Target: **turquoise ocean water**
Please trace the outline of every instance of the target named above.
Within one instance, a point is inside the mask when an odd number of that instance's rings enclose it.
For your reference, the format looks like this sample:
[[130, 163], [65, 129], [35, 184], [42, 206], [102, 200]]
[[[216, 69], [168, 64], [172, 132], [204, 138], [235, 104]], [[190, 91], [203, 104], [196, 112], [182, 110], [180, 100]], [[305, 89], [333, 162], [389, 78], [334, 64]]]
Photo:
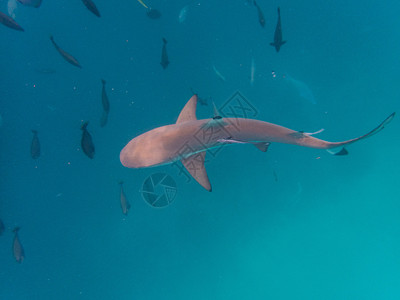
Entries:
[[[273, 143], [266, 154], [249, 145], [236, 145], [224, 148], [214, 156], [209, 154], [206, 166], [213, 190], [210, 194], [193, 180], [188, 181], [174, 165], [139, 170], [124, 168], [119, 161], [119, 152], [134, 137], [155, 127], [174, 123], [193, 90], [203, 98], [211, 97], [220, 108], [238, 91], [255, 109], [255, 118], [306, 132], [326, 129], [316, 137], [332, 141], [346, 140], [367, 133], [400, 107], [400, 4], [396, 1], [263, 1], [257, 1], [265, 16], [265, 27], [260, 26], [256, 7], [245, 1], [148, 1], [144, 3], [161, 11], [161, 19], [150, 19], [138, 1], [94, 1], [102, 16], [98, 19], [79, 1], [44, 1], [38, 9], [18, 4], [12, 11], [25, 32], [16, 31], [0, 24], [0, 217], [6, 228], [0, 239], [0, 299], [374, 299], [400, 299], [400, 241], [399, 122], [397, 118], [377, 135], [348, 147], [349, 155], [341, 157], [332, 156], [325, 151]], [[177, 194], [173, 203], [163, 208], [153, 208], [143, 200], [140, 191], [146, 178], [157, 171], [169, 174], [176, 182]], [[81, 150], [81, 126], [86, 120], [97, 152], [91, 161]], [[111, 107], [107, 125], [101, 128], [101, 78], [107, 80], [106, 88]], [[25, 259], [20, 265], [14, 260], [12, 228], [20, 226], [19, 237], [25, 251]], [[280, 5], [284, 44], [278, 53], [269, 44], [273, 39]], [[57, 53], [49, 39], [50, 34], [64, 50], [78, 59], [83, 69], [70, 65]], [[37, 130], [42, 154], [35, 160], [29, 155], [33, 129]], [[121, 179], [131, 207], [127, 216], [122, 214], [119, 200]], [[165, 70], [160, 66], [162, 38], [166, 39], [170, 64]], [[213, 117], [211, 100], [207, 105], [198, 105], [198, 118]], [[12, 2], [1, 0], [0, 11], [6, 13]], [[178, 17], [185, 6], [186, 16]], [[215, 68], [225, 79], [218, 77]]]

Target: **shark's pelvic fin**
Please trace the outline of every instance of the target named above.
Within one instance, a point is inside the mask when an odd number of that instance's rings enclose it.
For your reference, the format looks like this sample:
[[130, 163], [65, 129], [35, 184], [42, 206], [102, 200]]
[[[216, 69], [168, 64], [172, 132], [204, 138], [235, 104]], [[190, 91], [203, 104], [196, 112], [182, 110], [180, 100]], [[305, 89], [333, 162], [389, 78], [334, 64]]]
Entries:
[[182, 110], [178, 118], [176, 123], [182, 123], [184, 122], [197, 120], [196, 113], [197, 102], [198, 98], [196, 94], [194, 94], [186, 104]]
[[348, 152], [346, 148], [344, 147], [340, 148], [337, 148], [333, 150], [331, 149], [327, 149], [326, 151], [331, 154], [337, 156], [343, 156], [348, 154]]
[[183, 165], [197, 182], [207, 190], [211, 192], [212, 190], [210, 182], [204, 165], [206, 152], [200, 152], [188, 157], [181, 160]]
[[268, 148], [270, 145], [270, 143], [268, 142], [261, 142], [257, 143], [254, 143], [254, 146], [258, 149], [263, 152], [267, 152]]

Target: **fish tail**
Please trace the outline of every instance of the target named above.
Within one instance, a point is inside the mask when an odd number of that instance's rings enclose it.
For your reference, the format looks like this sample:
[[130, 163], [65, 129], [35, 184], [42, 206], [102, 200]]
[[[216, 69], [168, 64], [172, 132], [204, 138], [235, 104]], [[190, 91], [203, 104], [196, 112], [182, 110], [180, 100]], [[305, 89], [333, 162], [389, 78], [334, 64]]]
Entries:
[[31, 130], [33, 134], [37, 134], [39, 132], [36, 130]]
[[102, 84], [105, 85], [106, 83], [107, 82], [103, 79], [101, 79]]
[[121, 180], [119, 182], [120, 185], [123, 185], [124, 182]]
[[86, 130], [87, 127], [89, 122], [87, 121], [81, 126], [81, 130]]
[[161, 38], [163, 39], [163, 43], [166, 44], [167, 44], [167, 40], [165, 38]]
[[18, 226], [13, 229], [13, 233], [17, 233], [20, 229], [20, 227]]

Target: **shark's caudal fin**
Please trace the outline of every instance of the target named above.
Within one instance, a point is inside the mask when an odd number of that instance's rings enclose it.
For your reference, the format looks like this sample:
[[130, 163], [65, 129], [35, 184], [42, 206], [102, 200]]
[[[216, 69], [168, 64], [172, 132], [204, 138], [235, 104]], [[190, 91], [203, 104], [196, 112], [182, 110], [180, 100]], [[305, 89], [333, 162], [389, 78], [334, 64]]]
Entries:
[[[190, 156], [181, 160], [181, 161], [184, 166], [196, 181], [207, 190], [210, 191], [212, 190], [204, 164], [206, 152], [200, 152], [202, 153], [197, 153]], [[177, 120], [177, 124], [185, 122], [197, 120], [196, 114], [197, 100], [198, 100], [197, 95], [193, 95], [189, 101], [186, 104], [182, 110]]]
[[[394, 112], [390, 115], [382, 122], [375, 128], [366, 134], [363, 135], [354, 139], [349, 140], [347, 141], [334, 143], [330, 143], [330, 147], [327, 150], [330, 154], [340, 156], [349, 154], [348, 153], [344, 146], [351, 144], [355, 142], [369, 137], [381, 131], [387, 124], [391, 122], [395, 115], [395, 112]], [[329, 150], [332, 149], [333, 147], [333, 150]]]

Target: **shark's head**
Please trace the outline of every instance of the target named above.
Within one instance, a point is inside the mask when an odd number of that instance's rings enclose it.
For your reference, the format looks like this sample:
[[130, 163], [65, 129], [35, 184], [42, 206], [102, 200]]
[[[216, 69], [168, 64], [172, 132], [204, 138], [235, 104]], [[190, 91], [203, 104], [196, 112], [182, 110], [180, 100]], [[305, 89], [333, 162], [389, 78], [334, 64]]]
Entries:
[[176, 151], [174, 147], [170, 147], [177, 142], [176, 138], [171, 138], [170, 132], [171, 126], [162, 126], [164, 127], [159, 127], [138, 136], [132, 140], [124, 147], [120, 153], [120, 161], [125, 167], [134, 168], [142, 168], [163, 165], [173, 162], [176, 155]]

